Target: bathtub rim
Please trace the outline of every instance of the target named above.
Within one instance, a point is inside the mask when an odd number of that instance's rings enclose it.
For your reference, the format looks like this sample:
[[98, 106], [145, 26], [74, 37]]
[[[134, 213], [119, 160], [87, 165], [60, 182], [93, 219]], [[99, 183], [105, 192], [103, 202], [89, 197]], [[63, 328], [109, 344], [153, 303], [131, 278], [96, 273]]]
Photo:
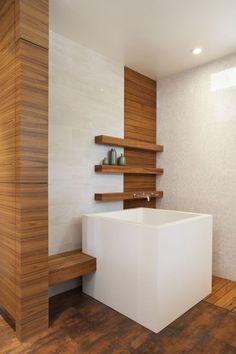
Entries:
[[194, 220], [198, 220], [210, 218], [213, 223], [213, 215], [209, 214], [206, 214], [190, 212], [181, 211], [165, 209], [147, 208], [139, 207], [141, 208], [134, 208], [131, 210], [150, 210], [171, 212], [175, 213], [184, 214], [190, 214], [195, 216], [184, 219], [181, 219], [177, 221], [175, 221], [164, 223], [159, 225], [155, 225], [151, 224], [132, 221], [111, 217], [104, 216], [104, 214], [109, 214], [117, 212], [122, 212], [126, 210], [130, 210], [131, 209], [126, 209], [110, 211], [98, 213], [92, 213], [84, 214], [82, 215], [82, 219], [89, 218], [98, 218], [104, 220], [109, 220], [124, 224], [131, 224], [133, 225], [145, 227], [153, 229], [160, 229], [172, 226], [179, 224], [184, 224]]

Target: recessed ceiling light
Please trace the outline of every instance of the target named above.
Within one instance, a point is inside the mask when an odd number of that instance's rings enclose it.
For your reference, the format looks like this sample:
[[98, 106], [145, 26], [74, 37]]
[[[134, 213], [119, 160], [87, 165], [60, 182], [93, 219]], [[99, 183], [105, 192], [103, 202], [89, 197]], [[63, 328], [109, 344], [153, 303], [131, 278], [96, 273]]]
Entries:
[[195, 48], [192, 50], [192, 54], [197, 55], [201, 54], [202, 52], [202, 48]]

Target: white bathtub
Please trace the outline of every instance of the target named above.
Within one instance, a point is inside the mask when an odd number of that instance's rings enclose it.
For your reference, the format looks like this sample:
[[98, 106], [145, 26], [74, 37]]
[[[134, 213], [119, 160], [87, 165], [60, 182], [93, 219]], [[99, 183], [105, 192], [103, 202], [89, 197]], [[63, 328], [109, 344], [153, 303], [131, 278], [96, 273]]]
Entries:
[[156, 209], [148, 209], [140, 208], [120, 211], [85, 215], [83, 219], [83, 251], [97, 258], [97, 270], [94, 274], [85, 276], [83, 280], [83, 291], [87, 294], [116, 310], [153, 331], [157, 333], [205, 297], [211, 293], [212, 263], [212, 216], [208, 215]]

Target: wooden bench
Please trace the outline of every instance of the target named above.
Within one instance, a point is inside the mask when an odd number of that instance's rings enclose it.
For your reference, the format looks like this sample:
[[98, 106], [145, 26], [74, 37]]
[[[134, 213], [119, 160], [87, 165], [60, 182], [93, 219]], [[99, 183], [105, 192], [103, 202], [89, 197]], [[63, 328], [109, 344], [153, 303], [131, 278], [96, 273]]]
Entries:
[[83, 253], [81, 250], [76, 250], [49, 256], [49, 285], [53, 285], [59, 283], [79, 277], [87, 274], [96, 271], [96, 258]]

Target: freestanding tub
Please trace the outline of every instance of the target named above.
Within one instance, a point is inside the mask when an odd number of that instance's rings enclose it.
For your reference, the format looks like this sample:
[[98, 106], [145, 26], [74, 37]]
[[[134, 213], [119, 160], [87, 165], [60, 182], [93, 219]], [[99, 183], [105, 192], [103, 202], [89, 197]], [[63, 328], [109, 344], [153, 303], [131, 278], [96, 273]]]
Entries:
[[84, 215], [83, 220], [83, 238], [82, 243], [84, 252], [97, 258], [97, 270], [94, 274], [85, 276], [83, 280], [83, 291], [87, 294], [116, 310], [151, 330], [157, 333], [205, 297], [211, 293], [212, 269], [212, 216], [208, 215], [166, 210], [138, 208], [120, 211]]

